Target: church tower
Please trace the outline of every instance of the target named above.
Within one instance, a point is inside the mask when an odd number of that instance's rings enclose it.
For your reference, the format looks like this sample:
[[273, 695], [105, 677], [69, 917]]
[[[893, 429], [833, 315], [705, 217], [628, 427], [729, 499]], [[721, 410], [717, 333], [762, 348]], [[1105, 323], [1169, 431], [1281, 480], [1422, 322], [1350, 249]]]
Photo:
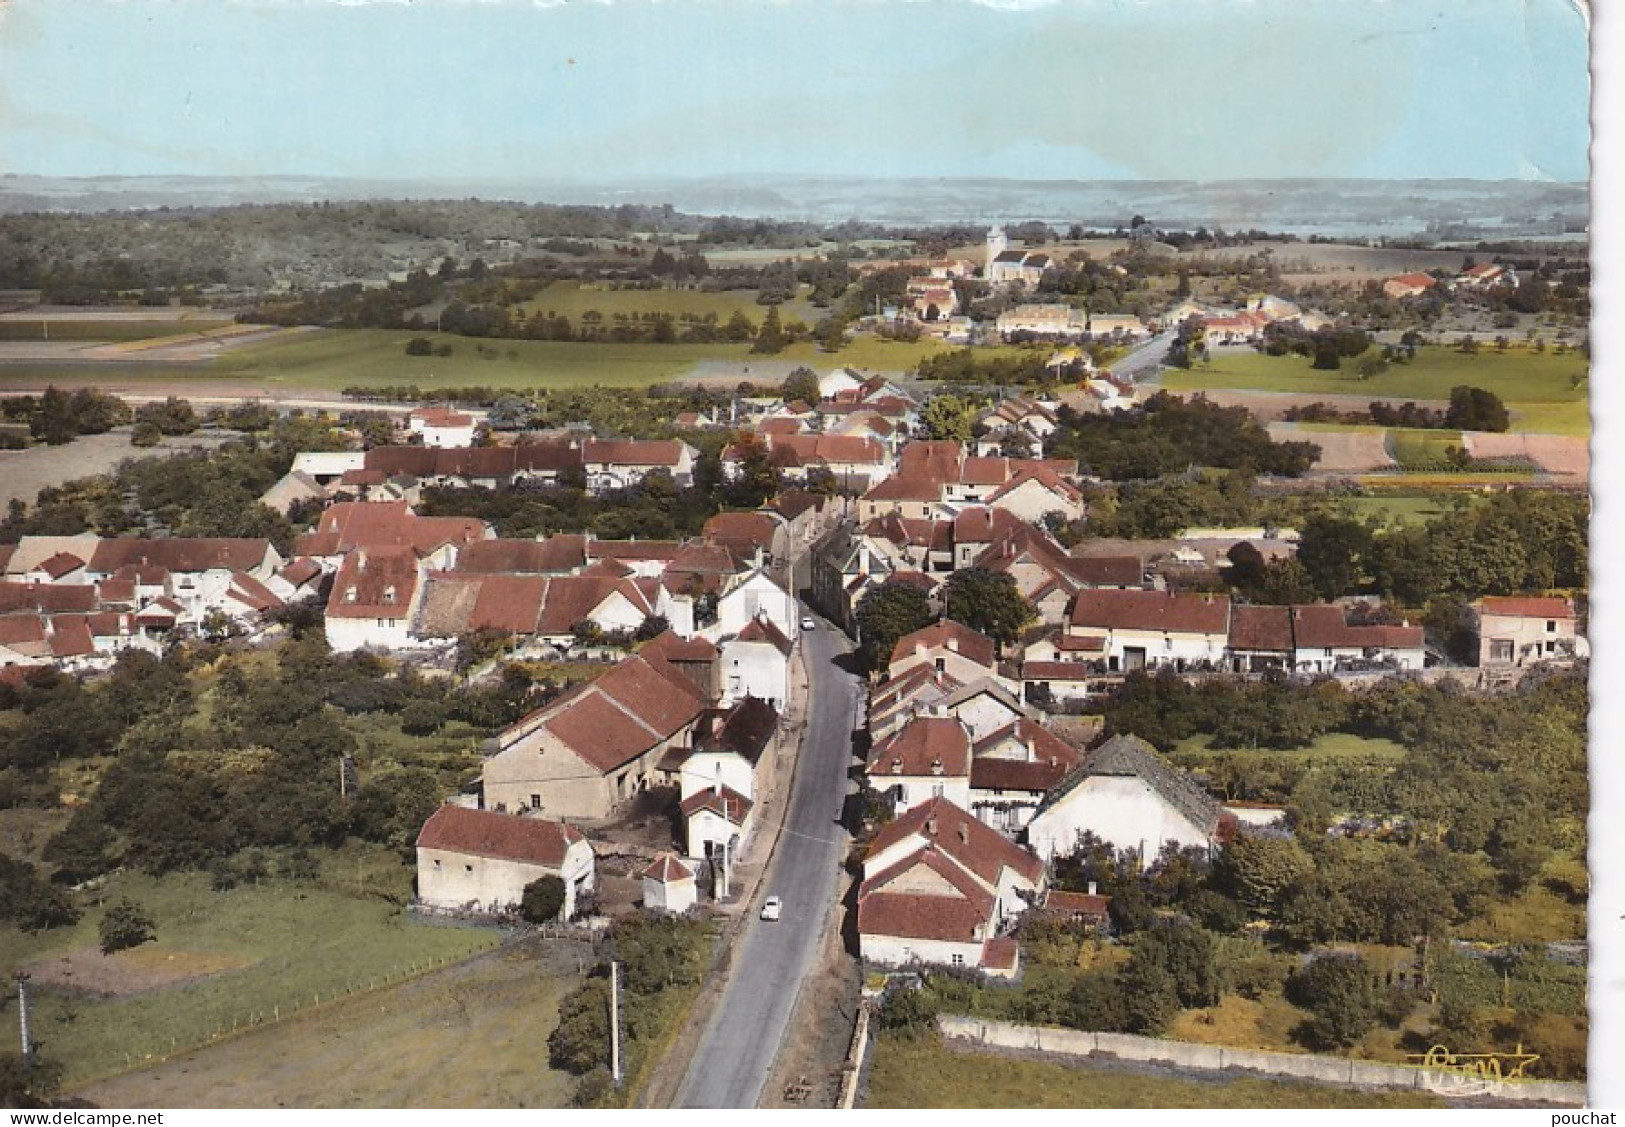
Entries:
[[989, 231], [986, 237], [986, 262], [984, 270], [984, 279], [993, 280], [994, 272], [994, 264], [998, 257], [1008, 249], [1008, 240], [1001, 226], [993, 226]]

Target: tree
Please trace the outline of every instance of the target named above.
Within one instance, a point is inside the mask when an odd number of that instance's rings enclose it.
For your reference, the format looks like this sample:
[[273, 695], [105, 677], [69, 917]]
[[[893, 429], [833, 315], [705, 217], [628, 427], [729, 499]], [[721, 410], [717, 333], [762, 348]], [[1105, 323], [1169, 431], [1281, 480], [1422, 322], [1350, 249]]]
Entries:
[[179, 435], [191, 433], [202, 424], [188, 400], [170, 396], [165, 401], [143, 404], [136, 412], [136, 422], [152, 422], [165, 435]]
[[1445, 419], [1447, 426], [1463, 430], [1503, 433], [1510, 427], [1510, 415], [1502, 400], [1494, 393], [1485, 389], [1463, 385], [1452, 387], [1450, 395], [1450, 404]]
[[861, 643], [860, 654], [866, 667], [872, 670], [883, 668], [889, 663], [892, 651], [899, 639], [930, 624], [934, 617], [927, 598], [917, 587], [903, 583], [887, 583], [869, 592], [858, 605], [856, 616]]
[[781, 393], [783, 400], [788, 403], [799, 400], [809, 404], [817, 404], [821, 398], [817, 374], [810, 368], [802, 366], [793, 369], [785, 381]]
[[921, 423], [930, 439], [957, 442], [963, 444], [971, 441], [975, 419], [975, 412], [973, 406], [953, 395], [940, 395], [931, 399], [921, 415]]
[[1139, 963], [1153, 964], [1168, 974], [1180, 1005], [1187, 1007], [1203, 1007], [1216, 1004], [1220, 995], [1213, 938], [1206, 930], [1187, 923], [1167, 923], [1144, 930], [1135, 937], [1129, 967]]
[[405, 344], [405, 354], [414, 357], [432, 356], [432, 343], [427, 337], [413, 337]]
[[552, 1067], [578, 1075], [586, 1074], [596, 1068], [608, 1066], [610, 1053], [610, 985], [604, 977], [592, 977], [560, 1001], [558, 1023], [548, 1038], [548, 1060]]
[[1151, 1036], [1163, 1033], [1180, 1008], [1177, 984], [1168, 970], [1154, 960], [1141, 960], [1132, 958], [1117, 974], [1117, 985], [1121, 994], [1125, 1028], [1130, 1032]]
[[1287, 979], [1286, 993], [1289, 1000], [1309, 1010], [1314, 1015], [1303, 1030], [1304, 1037], [1315, 1048], [1340, 1048], [1349, 1046], [1377, 1024], [1378, 1004], [1371, 970], [1361, 956], [1319, 956]]
[[523, 891], [519, 915], [530, 924], [543, 924], [557, 921], [565, 905], [566, 888], [562, 878], [547, 874], [527, 884]]
[[751, 352], [763, 354], [776, 354], [786, 347], [788, 340], [783, 328], [777, 305], [768, 306], [768, 311], [758, 332]]
[[1322, 599], [1332, 600], [1351, 592], [1359, 581], [1362, 561], [1372, 547], [1372, 536], [1368, 529], [1357, 521], [1317, 513], [1304, 523], [1296, 559], [1307, 571], [1310, 582]]
[[156, 423], [144, 420], [135, 425], [131, 433], [131, 445], [140, 448], [150, 448], [158, 445], [162, 437], [162, 433]]
[[1259, 916], [1273, 916], [1288, 888], [1305, 877], [1314, 867], [1308, 854], [1292, 839], [1243, 832], [1227, 843], [1214, 865], [1213, 874], [1215, 885]]
[[155, 923], [142, 906], [125, 896], [109, 907], [104, 914], [98, 929], [101, 950], [105, 954], [136, 947], [155, 938]]
[[967, 568], [953, 572], [944, 588], [943, 603], [947, 616], [993, 639], [1001, 645], [1011, 644], [1019, 638], [1024, 627], [1038, 618], [1036, 611], [1021, 594], [1012, 575], [978, 568]]

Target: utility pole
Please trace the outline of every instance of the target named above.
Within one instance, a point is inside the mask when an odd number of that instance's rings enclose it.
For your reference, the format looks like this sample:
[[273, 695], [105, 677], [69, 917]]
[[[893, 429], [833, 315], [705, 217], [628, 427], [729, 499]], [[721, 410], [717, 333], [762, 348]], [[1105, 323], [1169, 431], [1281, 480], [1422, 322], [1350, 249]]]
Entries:
[[19, 1010], [19, 1027], [22, 1057], [25, 1071], [32, 1066], [32, 1045], [28, 1017], [28, 1001], [26, 987], [29, 975], [22, 971], [17, 971], [14, 975], [17, 987]]
[[611, 1043], [610, 1048], [612, 1081], [618, 1088], [622, 1079], [620, 1048], [619, 1007], [619, 963], [611, 960], [610, 1031]]

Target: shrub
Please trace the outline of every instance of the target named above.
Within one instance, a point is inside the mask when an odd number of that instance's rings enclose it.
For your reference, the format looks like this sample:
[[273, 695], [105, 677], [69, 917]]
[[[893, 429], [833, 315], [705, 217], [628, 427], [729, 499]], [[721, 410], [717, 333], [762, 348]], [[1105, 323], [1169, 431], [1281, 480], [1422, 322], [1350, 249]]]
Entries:
[[125, 896], [107, 909], [99, 925], [98, 933], [102, 952], [108, 954], [138, 946], [155, 938], [155, 923], [141, 905]]
[[566, 887], [562, 879], [556, 876], [547, 875], [529, 883], [524, 887], [520, 908], [520, 916], [531, 924], [542, 924], [552, 922], [558, 919], [564, 907], [566, 899]]

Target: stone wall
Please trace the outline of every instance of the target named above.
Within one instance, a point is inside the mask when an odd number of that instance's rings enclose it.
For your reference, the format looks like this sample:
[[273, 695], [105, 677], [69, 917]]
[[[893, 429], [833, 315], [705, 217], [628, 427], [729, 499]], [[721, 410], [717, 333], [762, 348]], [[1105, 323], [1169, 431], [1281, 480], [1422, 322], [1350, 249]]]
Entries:
[[1419, 1090], [1455, 1098], [1484, 1097], [1508, 1101], [1531, 1101], [1580, 1106], [1586, 1101], [1584, 1084], [1534, 1080], [1499, 1080], [1438, 1068], [1425, 1068], [1325, 1056], [1243, 1049], [1121, 1034], [1020, 1025], [944, 1014], [937, 1019], [941, 1036], [999, 1048], [1026, 1050], [1081, 1057], [1102, 1056], [1157, 1063], [1203, 1071], [1241, 1070], [1270, 1076], [1357, 1087]]

